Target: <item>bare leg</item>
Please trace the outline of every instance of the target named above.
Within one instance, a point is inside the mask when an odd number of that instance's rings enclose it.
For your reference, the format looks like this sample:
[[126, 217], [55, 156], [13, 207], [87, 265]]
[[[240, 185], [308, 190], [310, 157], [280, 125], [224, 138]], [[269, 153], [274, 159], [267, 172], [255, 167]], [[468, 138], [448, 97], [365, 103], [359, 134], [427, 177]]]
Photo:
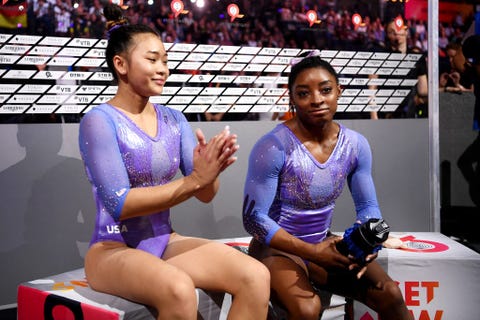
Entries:
[[270, 278], [267, 268], [258, 261], [241, 252], [222, 243], [209, 240], [181, 236], [177, 234], [173, 234], [163, 256], [166, 262], [180, 269], [190, 276], [195, 286], [203, 289], [215, 291], [222, 291], [230, 293], [233, 297], [228, 319], [267, 319], [270, 290]]
[[322, 287], [332, 292], [343, 296], [350, 297], [363, 303], [378, 313], [381, 319], [398, 320], [409, 320], [413, 319], [405, 304], [402, 294], [397, 284], [391, 279], [377, 262], [374, 261], [369, 264], [366, 272], [360, 280], [356, 280], [355, 273], [347, 272], [327, 272], [322, 268], [312, 263], [309, 264], [309, 269], [312, 279]]
[[270, 256], [262, 260], [270, 271], [271, 277], [271, 287], [275, 295], [287, 310], [289, 320], [318, 320], [321, 312], [321, 302], [319, 297], [315, 292], [303, 268], [289, 258], [284, 256]]
[[88, 282], [93, 289], [152, 306], [158, 311], [158, 319], [196, 319], [197, 313], [197, 303], [194, 283], [188, 275], [180, 269], [169, 264], [157, 257], [141, 250], [129, 248], [118, 242], [105, 242], [93, 245], [87, 253], [85, 260], [85, 269]]
[[376, 286], [366, 288], [365, 300], [364, 303], [378, 313], [382, 319], [401, 319], [408, 320], [413, 319], [405, 304], [402, 294], [397, 284], [389, 277], [378, 263], [374, 261], [375, 262], [370, 263], [364, 276], [366, 280], [370, 280], [370, 284], [376, 284]]
[[318, 320], [321, 310], [321, 301], [311, 285], [307, 275], [306, 266], [301, 258], [273, 249], [253, 239], [250, 244], [249, 249], [249, 254], [265, 264], [270, 271], [271, 279], [272, 298], [277, 299], [287, 309], [289, 320], [300, 319], [306, 320], [311, 319]]

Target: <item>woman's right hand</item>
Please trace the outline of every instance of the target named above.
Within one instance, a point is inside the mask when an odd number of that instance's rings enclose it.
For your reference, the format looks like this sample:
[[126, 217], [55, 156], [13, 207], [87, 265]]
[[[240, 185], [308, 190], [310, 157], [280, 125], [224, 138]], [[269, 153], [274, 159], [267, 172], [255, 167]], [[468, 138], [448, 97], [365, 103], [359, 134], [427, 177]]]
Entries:
[[239, 147], [237, 144], [237, 135], [230, 133], [229, 126], [213, 137], [207, 142], [203, 133], [199, 128], [195, 132], [199, 143], [194, 150], [194, 167], [191, 175], [197, 180], [198, 184], [202, 187], [214, 182], [220, 173], [236, 161], [235, 153]]
[[339, 252], [337, 248], [337, 243], [342, 242], [342, 237], [334, 236], [336, 237], [328, 237], [323, 241], [315, 245], [315, 259], [311, 261], [320, 266], [326, 269], [333, 269], [337, 268], [351, 271], [355, 273], [357, 278], [360, 279], [366, 271], [368, 263], [374, 260], [377, 256], [377, 254], [368, 255], [366, 259], [366, 263], [362, 264], [358, 263], [353, 257], [349, 256], [348, 257]]
[[352, 264], [352, 260], [340, 253], [337, 248], [337, 243], [341, 241], [342, 237], [334, 236], [336, 237], [328, 237], [323, 241], [314, 245], [314, 257], [311, 261], [320, 266], [326, 269], [335, 268], [348, 269], [351, 264]]

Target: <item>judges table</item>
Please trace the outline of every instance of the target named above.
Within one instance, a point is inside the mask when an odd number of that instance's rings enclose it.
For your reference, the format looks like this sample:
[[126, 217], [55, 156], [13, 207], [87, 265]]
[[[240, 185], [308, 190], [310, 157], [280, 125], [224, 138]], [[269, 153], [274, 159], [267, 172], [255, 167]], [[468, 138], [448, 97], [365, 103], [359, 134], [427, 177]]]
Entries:
[[[416, 320], [479, 320], [480, 302], [480, 254], [462, 245], [439, 233], [391, 233], [404, 241], [404, 249], [384, 249], [380, 251], [377, 260], [398, 283], [403, 293], [408, 307]], [[88, 285], [83, 268], [20, 284], [18, 292], [18, 320], [71, 319], [96, 320], [155, 320], [155, 311], [145, 306], [117, 297], [93, 291]], [[228, 294], [207, 292], [197, 289], [198, 299], [198, 319], [226, 319], [231, 302], [231, 298]], [[333, 295], [325, 305], [326, 309], [321, 320], [345, 319], [345, 298]], [[365, 320], [378, 319], [377, 315], [361, 303], [353, 302], [354, 319]], [[218, 240], [247, 253], [250, 237]], [[286, 315], [282, 309], [271, 306], [270, 319], [285, 319]]]
[[[398, 282], [404, 296], [408, 308], [413, 314], [415, 320], [475, 320], [480, 319], [480, 254], [439, 233], [392, 233], [391, 235], [401, 238], [404, 242], [405, 249], [387, 249], [381, 250], [377, 259], [393, 279]], [[354, 318], [363, 320], [378, 319], [377, 314], [359, 302], [354, 302]]]

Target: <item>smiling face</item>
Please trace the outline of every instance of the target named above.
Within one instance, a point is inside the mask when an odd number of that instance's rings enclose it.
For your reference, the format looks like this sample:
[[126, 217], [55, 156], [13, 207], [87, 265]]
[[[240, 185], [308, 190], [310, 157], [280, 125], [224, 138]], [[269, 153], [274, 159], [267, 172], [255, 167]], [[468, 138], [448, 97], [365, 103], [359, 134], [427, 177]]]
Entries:
[[323, 123], [327, 121], [332, 121], [337, 108], [337, 101], [341, 93], [341, 89], [337, 81], [335, 76], [324, 68], [320, 67], [314, 67], [305, 69], [298, 74], [291, 88], [290, 96], [290, 100], [296, 108], [296, 115], [298, 119], [307, 126], [311, 125], [315, 126]]
[[132, 44], [126, 54], [118, 55], [114, 56], [114, 62], [115, 68], [119, 77], [123, 83], [131, 87], [132, 91], [144, 97], [148, 97], [158, 95], [162, 93], [164, 85], [169, 75], [169, 71], [167, 65], [168, 59], [166, 51], [162, 41], [156, 35], [149, 33], [142, 33], [134, 36]]

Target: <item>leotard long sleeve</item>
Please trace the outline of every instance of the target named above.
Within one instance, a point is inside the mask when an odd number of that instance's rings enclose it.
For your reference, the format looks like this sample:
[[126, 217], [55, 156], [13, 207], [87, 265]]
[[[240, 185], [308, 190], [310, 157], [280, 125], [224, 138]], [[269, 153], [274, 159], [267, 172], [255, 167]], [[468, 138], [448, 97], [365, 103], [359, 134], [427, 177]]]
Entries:
[[371, 172], [372, 159], [370, 146], [364, 136], [341, 125], [337, 144], [326, 163], [319, 163], [286, 125], [280, 124], [256, 142], [251, 152], [244, 191], [243, 223], [246, 231], [260, 241], [269, 244], [273, 236], [280, 228], [305, 241], [316, 244], [324, 239], [330, 227], [336, 200], [340, 195], [347, 181], [354, 201], [357, 220], [363, 222], [371, 218], [382, 218], [378, 204]]
[[190, 126], [181, 112], [163, 106], [155, 105], [158, 125], [156, 137], [149, 136], [120, 111], [108, 104], [102, 104], [90, 110], [83, 118], [80, 124], [79, 139], [80, 150], [88, 178], [91, 183], [97, 210], [95, 230], [90, 244], [102, 241], [113, 241], [122, 242], [131, 247], [142, 249], [158, 256], [162, 255], [172, 229], [169, 210], [123, 220], [119, 219], [126, 196], [130, 189], [165, 184], [173, 179], [179, 168], [185, 176], [193, 171], [193, 151], [196, 141]]

